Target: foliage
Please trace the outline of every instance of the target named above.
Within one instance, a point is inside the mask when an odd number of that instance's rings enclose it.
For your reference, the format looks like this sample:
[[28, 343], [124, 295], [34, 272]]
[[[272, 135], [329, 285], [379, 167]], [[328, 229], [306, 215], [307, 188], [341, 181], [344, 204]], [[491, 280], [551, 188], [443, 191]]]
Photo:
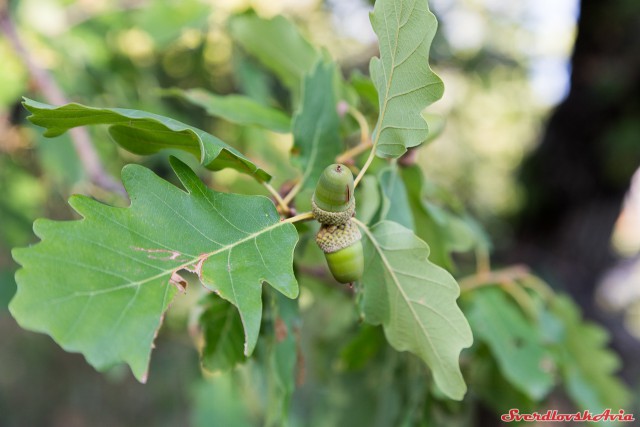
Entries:
[[[523, 269], [482, 270], [463, 277], [473, 253], [483, 262], [490, 246], [484, 233], [455, 195], [428, 179], [407, 151], [434, 140], [445, 124], [441, 117], [424, 111], [443, 95], [444, 84], [427, 63], [437, 23], [425, 0], [378, 0], [370, 21], [379, 39], [380, 57], [370, 60], [370, 78], [356, 72], [345, 81], [336, 62], [307, 41], [292, 22], [281, 16], [267, 20], [252, 12], [232, 16], [227, 22], [237, 83], [245, 94], [179, 85], [155, 93], [175, 102], [176, 98], [203, 109], [190, 116], [184, 109], [157, 114], [140, 110], [86, 106], [76, 103], [54, 106], [24, 98], [31, 123], [45, 128], [44, 137], [64, 137], [71, 128], [106, 124], [124, 159], [154, 166], [126, 165], [121, 174], [131, 205], [114, 195], [92, 194], [108, 205], [84, 196], [73, 196], [68, 203], [83, 218], [70, 221], [37, 220], [34, 229], [41, 242], [12, 252], [21, 269], [16, 274], [18, 289], [9, 307], [21, 327], [49, 334], [64, 350], [81, 353], [99, 371], [125, 362], [144, 383], [155, 338], [170, 305], [186, 304], [195, 327], [201, 367], [215, 379], [196, 388], [195, 425], [207, 425], [213, 417], [229, 425], [449, 425], [464, 423], [480, 402], [498, 414], [512, 407], [541, 409], [559, 384], [580, 410], [625, 407], [629, 393], [615, 377], [617, 357], [604, 347], [607, 333], [598, 327], [584, 323], [574, 304]], [[358, 175], [356, 220], [364, 235], [365, 275], [350, 289], [336, 286], [312, 237], [318, 226], [307, 212], [311, 194], [322, 169], [342, 156]], [[190, 153], [198, 162], [185, 163], [172, 156], [169, 161], [173, 174], [166, 167], [165, 151]], [[171, 19], [196, 25], [202, 15], [185, 13]], [[163, 32], [150, 31], [159, 47], [168, 43]], [[285, 145], [274, 132], [292, 138], [292, 147]], [[41, 144], [63, 147], [63, 138]], [[72, 171], [58, 158], [57, 169]], [[268, 190], [274, 200], [254, 194]], [[91, 127], [98, 141], [103, 128]], [[184, 190], [172, 184], [175, 173]], [[25, 238], [17, 238], [14, 246], [24, 246]], [[284, 183], [278, 192], [269, 182]], [[11, 221], [26, 221], [18, 212]], [[159, 6], [155, 13], [172, 14]], [[207, 291], [201, 297], [197, 282]]]

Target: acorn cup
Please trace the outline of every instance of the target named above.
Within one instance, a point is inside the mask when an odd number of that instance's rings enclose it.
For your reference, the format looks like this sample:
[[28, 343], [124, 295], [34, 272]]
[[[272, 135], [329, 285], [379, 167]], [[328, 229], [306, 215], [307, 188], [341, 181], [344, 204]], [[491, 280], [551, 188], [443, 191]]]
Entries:
[[364, 261], [361, 234], [357, 226], [351, 219], [355, 213], [354, 182], [352, 173], [345, 165], [333, 164], [325, 169], [318, 182], [312, 201], [313, 212], [314, 216], [322, 225], [316, 236], [316, 242], [323, 251], [329, 268], [336, 281], [343, 283], [351, 283], [361, 278], [364, 270]]

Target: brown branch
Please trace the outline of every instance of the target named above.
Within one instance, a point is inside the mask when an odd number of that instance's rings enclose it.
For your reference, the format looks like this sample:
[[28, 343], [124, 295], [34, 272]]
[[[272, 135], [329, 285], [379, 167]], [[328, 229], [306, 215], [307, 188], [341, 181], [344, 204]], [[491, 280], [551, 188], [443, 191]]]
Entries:
[[[6, 7], [0, 6], [0, 31], [7, 39], [17, 54], [22, 60], [27, 68], [32, 80], [48, 102], [59, 106], [69, 102], [49, 72], [41, 67], [34, 61], [33, 57], [27, 49], [19, 35]], [[73, 128], [69, 132], [74, 146], [86, 175], [92, 183], [104, 189], [126, 195], [124, 187], [106, 172], [95, 149], [92, 144], [89, 134], [85, 128]]]

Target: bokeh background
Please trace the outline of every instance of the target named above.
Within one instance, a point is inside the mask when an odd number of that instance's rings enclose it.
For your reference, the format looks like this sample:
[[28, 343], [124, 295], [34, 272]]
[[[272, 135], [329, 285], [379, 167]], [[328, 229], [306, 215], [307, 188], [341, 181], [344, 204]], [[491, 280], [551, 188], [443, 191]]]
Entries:
[[[12, 277], [17, 267], [10, 255], [11, 248], [36, 242], [30, 225], [35, 218], [73, 219], [66, 200], [73, 192], [119, 202], [87, 179], [68, 134], [50, 141], [26, 121], [21, 96], [47, 101], [56, 90], [69, 100], [89, 105], [140, 109], [166, 115], [207, 130], [234, 144], [251, 158], [282, 171], [276, 186], [293, 173], [287, 159], [291, 137], [237, 127], [206, 117], [201, 110], [165, 96], [157, 89], [202, 87], [221, 94], [241, 92], [258, 98], [273, 94], [284, 108], [291, 106], [280, 84], [244, 52], [228, 31], [228, 18], [251, 8], [263, 18], [283, 14], [295, 22], [310, 41], [326, 49], [348, 75], [355, 69], [367, 73], [369, 57], [377, 54], [377, 42], [367, 19], [372, 3], [362, 0], [119, 0], [26, 0], [10, 2], [0, 0], [0, 297], [0, 426], [206, 426], [234, 424], [211, 415], [218, 408], [234, 404], [231, 384], [206, 382], [199, 370], [197, 352], [186, 330], [189, 323], [188, 300], [171, 309], [153, 355], [149, 384], [137, 384], [125, 368], [115, 368], [105, 374], [96, 373], [79, 355], [65, 353], [50, 338], [20, 329], [6, 309], [16, 287]], [[611, 345], [623, 358], [622, 378], [639, 394], [640, 358], [640, 135], [640, 3], [633, 0], [520, 0], [432, 0], [429, 4], [441, 23], [432, 50], [432, 65], [445, 82], [445, 97], [431, 108], [447, 118], [445, 132], [418, 156], [428, 178], [457, 194], [490, 233], [497, 263], [527, 263], [553, 286], [568, 291], [582, 306], [586, 316], [606, 326], [613, 336]], [[111, 144], [105, 128], [87, 130], [109, 174], [117, 177], [124, 163], [137, 162], [167, 174], [166, 155], [139, 158]], [[227, 190], [264, 194], [265, 190], [232, 171], [222, 171], [213, 175], [210, 185]]]

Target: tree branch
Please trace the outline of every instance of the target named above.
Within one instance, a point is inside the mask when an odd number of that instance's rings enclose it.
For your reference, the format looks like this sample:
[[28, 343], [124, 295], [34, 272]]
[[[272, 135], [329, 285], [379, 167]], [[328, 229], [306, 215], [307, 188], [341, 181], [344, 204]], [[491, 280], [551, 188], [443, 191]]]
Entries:
[[[49, 72], [37, 65], [32, 56], [25, 46], [19, 35], [6, 7], [0, 6], [0, 31], [7, 39], [17, 54], [22, 60], [27, 68], [32, 80], [48, 102], [57, 105], [62, 105], [69, 102]], [[104, 189], [126, 195], [124, 187], [106, 172], [95, 149], [92, 144], [89, 134], [85, 128], [74, 128], [69, 131], [74, 146], [86, 175], [92, 183]]]

